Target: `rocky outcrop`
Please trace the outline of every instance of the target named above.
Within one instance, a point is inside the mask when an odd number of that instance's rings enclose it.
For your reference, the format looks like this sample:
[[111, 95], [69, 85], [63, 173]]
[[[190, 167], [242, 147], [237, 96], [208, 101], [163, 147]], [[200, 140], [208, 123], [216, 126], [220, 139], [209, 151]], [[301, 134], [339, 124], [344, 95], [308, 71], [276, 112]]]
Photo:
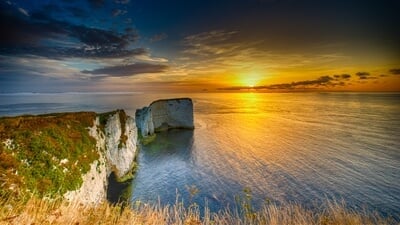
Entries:
[[[133, 166], [136, 153], [136, 146], [137, 136], [136, 125], [134, 119], [130, 117], [123, 119], [120, 117], [125, 117], [125, 114], [117, 113], [110, 116], [105, 127], [106, 145], [106, 158], [108, 163], [110, 164], [111, 168], [118, 178], [122, 177], [129, 173]], [[122, 120], [125, 123], [121, 123]]]
[[176, 99], [172, 99], [158, 100], [152, 103], [147, 107], [145, 107], [136, 111], [136, 120], [137, 126], [140, 131], [142, 136], [145, 137], [154, 134], [154, 132], [157, 132], [174, 128], [194, 129], [193, 116], [193, 104], [191, 98], [180, 98]]
[[77, 190], [68, 192], [64, 194], [64, 197], [70, 200], [75, 200], [85, 204], [92, 203], [97, 203], [106, 199], [107, 187], [108, 184], [107, 179], [111, 172], [114, 172], [117, 178], [123, 179], [125, 176], [129, 175], [135, 163], [137, 134], [136, 124], [134, 119], [126, 115], [124, 111], [120, 110], [110, 113], [101, 114], [97, 116], [93, 126], [89, 128], [89, 133], [96, 141], [96, 148], [100, 155], [99, 159], [91, 163], [89, 172], [83, 175], [83, 182], [81, 187]]

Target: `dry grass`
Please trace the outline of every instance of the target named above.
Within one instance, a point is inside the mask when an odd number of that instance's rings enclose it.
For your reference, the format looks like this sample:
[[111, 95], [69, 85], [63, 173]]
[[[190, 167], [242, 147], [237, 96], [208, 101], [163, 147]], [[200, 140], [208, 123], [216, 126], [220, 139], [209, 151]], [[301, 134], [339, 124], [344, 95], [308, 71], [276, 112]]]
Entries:
[[97, 205], [84, 205], [77, 202], [69, 202], [62, 200], [49, 200], [33, 198], [26, 203], [9, 200], [4, 200], [0, 202], [0, 224], [72, 224], [76, 225], [93, 224], [173, 224], [192, 225], [207, 224], [211, 225], [218, 224], [235, 225], [248, 224], [302, 224], [306, 225], [319, 224], [324, 225], [393, 224], [400, 224], [391, 218], [383, 218], [374, 213], [358, 212], [346, 209], [343, 204], [335, 202], [329, 202], [327, 207], [319, 212], [308, 210], [298, 205], [277, 206], [272, 204], [267, 205], [259, 211], [255, 212], [233, 211], [226, 210], [218, 213], [210, 213], [208, 209], [205, 209], [203, 218], [201, 217], [199, 208], [195, 205], [185, 208], [178, 202], [174, 205], [170, 206], [150, 205], [139, 203], [130, 207], [124, 207], [121, 205], [112, 205], [106, 202], [101, 203]]

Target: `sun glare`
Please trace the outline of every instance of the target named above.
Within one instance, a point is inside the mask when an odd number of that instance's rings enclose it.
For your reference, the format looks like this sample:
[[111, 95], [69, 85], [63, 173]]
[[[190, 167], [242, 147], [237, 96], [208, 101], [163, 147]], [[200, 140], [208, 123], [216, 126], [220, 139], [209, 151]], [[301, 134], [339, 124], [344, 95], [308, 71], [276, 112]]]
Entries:
[[249, 73], [251, 74], [247, 74], [241, 77], [240, 82], [243, 86], [251, 88], [253, 88], [259, 84], [261, 77], [259, 74], [253, 73]]

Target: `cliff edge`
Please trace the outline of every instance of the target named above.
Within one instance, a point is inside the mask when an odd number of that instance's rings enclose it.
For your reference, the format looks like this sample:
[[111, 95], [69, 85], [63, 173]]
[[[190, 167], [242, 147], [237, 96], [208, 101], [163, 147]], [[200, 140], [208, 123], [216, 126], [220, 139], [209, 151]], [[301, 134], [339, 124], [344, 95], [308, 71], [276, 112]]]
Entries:
[[126, 115], [122, 109], [108, 113], [98, 114], [91, 112], [62, 113], [34, 116], [5, 117], [0, 119], [0, 196], [11, 195], [18, 197], [27, 194], [32, 194], [42, 197], [54, 197], [62, 195], [70, 200], [77, 200], [83, 203], [96, 203], [106, 199], [107, 183], [107, 178], [113, 171], [120, 180], [128, 177], [135, 164], [137, 133], [136, 125], [134, 119]]

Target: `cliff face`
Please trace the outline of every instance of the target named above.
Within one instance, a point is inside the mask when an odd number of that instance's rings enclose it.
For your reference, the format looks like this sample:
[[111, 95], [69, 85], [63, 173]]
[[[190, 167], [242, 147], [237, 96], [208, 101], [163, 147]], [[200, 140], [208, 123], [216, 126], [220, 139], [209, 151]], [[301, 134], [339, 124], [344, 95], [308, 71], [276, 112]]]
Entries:
[[147, 107], [140, 109], [136, 111], [136, 119], [137, 125], [143, 137], [148, 136], [160, 131], [176, 128], [192, 129], [194, 128], [193, 117], [193, 104], [191, 99], [187, 98], [180, 98], [178, 99], [174, 99], [158, 100], [152, 103]]
[[[134, 119], [130, 117], [126, 117], [124, 114], [118, 113], [113, 114], [115, 115], [111, 115], [107, 121], [105, 128], [106, 146], [106, 158], [116, 176], [120, 178], [126, 175], [131, 170], [133, 165], [136, 152], [137, 130], [136, 125]], [[125, 117], [127, 118], [122, 118], [120, 117]]]
[[130, 173], [133, 166], [136, 153], [137, 130], [134, 119], [126, 115], [124, 111], [118, 110], [113, 112], [101, 114], [89, 113], [68, 113], [34, 116], [27, 116], [0, 118], [0, 195], [13, 195], [17, 197], [26, 193], [33, 193], [40, 196], [53, 196], [64, 195], [67, 199], [79, 201], [83, 203], [95, 203], [106, 199], [107, 178], [112, 171], [120, 178]]
[[[107, 179], [111, 172], [114, 172], [117, 178], [123, 179], [122, 178], [129, 175], [134, 165], [137, 147], [136, 145], [137, 137], [137, 129], [134, 119], [126, 115], [124, 111], [118, 109], [117, 111], [97, 116], [95, 121], [93, 127], [89, 128], [89, 133], [96, 141], [96, 148], [100, 155], [99, 159], [95, 161], [91, 164], [91, 168], [88, 173], [83, 175], [83, 185], [77, 190], [68, 192], [63, 196], [70, 200], [77, 200], [83, 203], [96, 203], [106, 199], [107, 187], [108, 184]], [[102, 116], [102, 121], [99, 120]]]

